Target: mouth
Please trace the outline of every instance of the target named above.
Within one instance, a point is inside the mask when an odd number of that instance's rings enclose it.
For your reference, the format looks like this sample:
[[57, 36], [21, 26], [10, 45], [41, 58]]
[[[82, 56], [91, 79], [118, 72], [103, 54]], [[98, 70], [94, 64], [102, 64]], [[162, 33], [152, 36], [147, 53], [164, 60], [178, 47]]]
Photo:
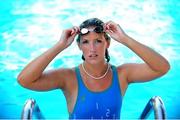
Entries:
[[99, 56], [96, 54], [92, 54], [88, 56], [91, 58], [95, 58]]

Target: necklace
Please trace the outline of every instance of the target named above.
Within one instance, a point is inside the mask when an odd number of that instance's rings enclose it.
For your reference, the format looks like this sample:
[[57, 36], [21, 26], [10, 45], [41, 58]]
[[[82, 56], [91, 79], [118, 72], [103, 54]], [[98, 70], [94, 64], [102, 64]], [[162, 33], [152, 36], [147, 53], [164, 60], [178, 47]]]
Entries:
[[97, 80], [100, 79], [104, 78], [107, 74], [109, 70], [110, 66], [109, 63], [106, 71], [102, 76], [98, 77], [95, 77], [87, 72], [84, 66], [84, 64], [82, 64], [82, 67], [85, 73], [92, 78]]

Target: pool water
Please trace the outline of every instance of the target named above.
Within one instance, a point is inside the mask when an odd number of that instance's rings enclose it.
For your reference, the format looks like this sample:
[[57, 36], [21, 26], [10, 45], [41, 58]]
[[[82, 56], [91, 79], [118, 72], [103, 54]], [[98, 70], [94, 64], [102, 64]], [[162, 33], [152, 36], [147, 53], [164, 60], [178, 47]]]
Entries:
[[[0, 106], [1, 110], [0, 114], [0, 118], [20, 118], [23, 105], [28, 98], [35, 98], [41, 110], [46, 118], [68, 118], [67, 108], [65, 99], [61, 90], [57, 90], [46, 92], [38, 92], [25, 89], [18, 84], [16, 78], [20, 71], [33, 59], [54, 45], [58, 40], [63, 29], [79, 24], [86, 19], [93, 17], [97, 17], [105, 21], [112, 20], [119, 23], [127, 34], [157, 51], [165, 57], [167, 58], [171, 65], [170, 71], [164, 76], [148, 83], [132, 84], [128, 87], [126, 94], [124, 97], [121, 116], [122, 119], [138, 119], [148, 100], [152, 97], [158, 95], [163, 99], [166, 109], [167, 118], [180, 118], [180, 113], [178, 109], [180, 108], [180, 82], [179, 77], [180, 65], [179, 61], [180, 47], [180, 33], [179, 29], [180, 25], [180, 10], [179, 12], [180, 4], [179, 0], [127, 0], [126, 2], [122, 0], [99, 0], [95, 1], [75, 0], [35, 0], [16, 0], [18, 1], [8, 0], [4, 1], [0, 1], [0, 95]], [[78, 48], [75, 41], [71, 46], [56, 57], [46, 69], [50, 69], [62, 67], [67, 67], [65, 68], [76, 66], [82, 62], [81, 57], [81, 52]], [[120, 44], [112, 40], [109, 50], [111, 58], [110, 64], [119, 65], [128, 62], [142, 62], [132, 51]], [[153, 118], [152, 114], [149, 118]]]

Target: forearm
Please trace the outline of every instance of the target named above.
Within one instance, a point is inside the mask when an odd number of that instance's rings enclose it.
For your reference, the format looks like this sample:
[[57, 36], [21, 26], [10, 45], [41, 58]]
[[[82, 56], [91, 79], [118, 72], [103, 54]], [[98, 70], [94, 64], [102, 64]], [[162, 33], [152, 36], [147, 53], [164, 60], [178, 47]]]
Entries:
[[39, 78], [42, 74], [42, 73], [48, 65], [57, 55], [59, 53], [64, 49], [61, 45], [57, 44], [55, 45], [44, 53], [35, 59], [26, 66], [19, 75], [18, 78], [18, 79], [21, 83], [23, 81], [27, 83], [30, 83], [34, 81]]
[[170, 67], [168, 61], [162, 56], [150, 48], [140, 43], [127, 35], [124, 35], [126, 36], [122, 36], [124, 37], [120, 39], [124, 39], [120, 42], [136, 53], [140, 58], [144, 60], [145, 64], [146, 62], [148, 66], [154, 71], [164, 73], [167, 71], [168, 71], [169, 67]]

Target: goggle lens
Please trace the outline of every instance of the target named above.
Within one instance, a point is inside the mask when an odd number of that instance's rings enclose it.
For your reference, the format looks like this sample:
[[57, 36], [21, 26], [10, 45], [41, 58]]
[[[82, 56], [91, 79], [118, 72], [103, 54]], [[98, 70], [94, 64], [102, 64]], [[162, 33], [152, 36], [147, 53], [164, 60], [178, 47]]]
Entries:
[[102, 33], [103, 31], [103, 27], [98, 26], [93, 29], [83, 28], [80, 30], [80, 34], [83, 35], [84, 35], [90, 32]]

